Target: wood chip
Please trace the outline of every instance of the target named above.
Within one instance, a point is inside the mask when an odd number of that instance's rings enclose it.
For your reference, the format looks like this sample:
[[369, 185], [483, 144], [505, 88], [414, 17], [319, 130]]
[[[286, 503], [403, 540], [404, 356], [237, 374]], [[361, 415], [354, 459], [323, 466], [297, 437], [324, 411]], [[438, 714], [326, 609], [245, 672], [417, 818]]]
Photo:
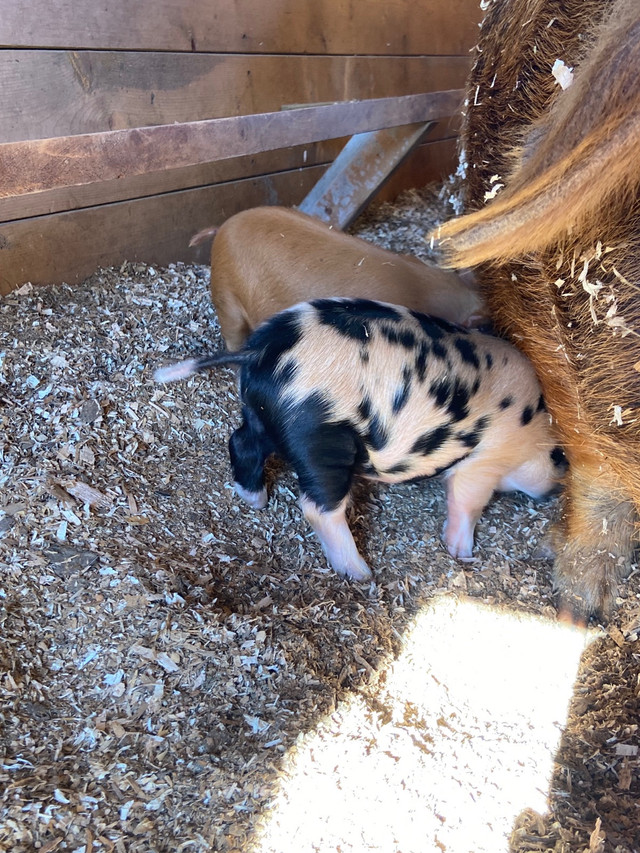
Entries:
[[638, 745], [624, 744], [620, 743], [616, 745], [615, 753], [619, 756], [632, 756], [634, 757], [638, 755]]
[[86, 483], [76, 480], [64, 481], [64, 489], [71, 495], [83, 503], [92, 507], [111, 508], [113, 501], [109, 497]]
[[616, 625], [610, 625], [607, 632], [611, 638], [616, 644], [620, 649], [624, 646], [626, 642], [625, 638], [623, 634]]
[[598, 818], [594, 829], [589, 838], [589, 853], [603, 853], [605, 848], [606, 836], [605, 832], [601, 829], [601, 819]]

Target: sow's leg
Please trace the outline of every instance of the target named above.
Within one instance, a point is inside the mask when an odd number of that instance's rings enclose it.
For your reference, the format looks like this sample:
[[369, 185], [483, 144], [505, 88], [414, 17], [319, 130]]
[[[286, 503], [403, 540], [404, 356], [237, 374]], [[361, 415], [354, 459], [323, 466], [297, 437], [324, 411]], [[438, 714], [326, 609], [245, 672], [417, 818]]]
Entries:
[[629, 573], [637, 541], [636, 513], [633, 503], [626, 499], [623, 491], [612, 472], [603, 472], [601, 465], [595, 462], [591, 464], [579, 461], [572, 462], [566, 486], [566, 509], [555, 545], [554, 580], [558, 603], [559, 618], [584, 625], [592, 614], [608, 619], [614, 609], [618, 583]]

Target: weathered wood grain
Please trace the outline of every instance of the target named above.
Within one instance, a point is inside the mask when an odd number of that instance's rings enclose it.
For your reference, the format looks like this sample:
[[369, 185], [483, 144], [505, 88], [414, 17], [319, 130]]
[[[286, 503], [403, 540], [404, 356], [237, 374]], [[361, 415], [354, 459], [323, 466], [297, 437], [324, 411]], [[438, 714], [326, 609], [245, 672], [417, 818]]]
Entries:
[[461, 89], [395, 98], [349, 102], [289, 111], [93, 134], [0, 144], [0, 171], [3, 175], [0, 193], [2, 198], [46, 191], [56, 188], [77, 186], [215, 161], [388, 127], [440, 118], [451, 114], [459, 108], [463, 95]]
[[409, 57], [221, 56], [172, 53], [0, 50], [0, 143], [199, 120], [276, 111], [286, 104], [388, 97], [463, 87], [470, 65], [468, 57]]
[[423, 187], [436, 181], [441, 181], [455, 171], [457, 163], [457, 139], [449, 138], [419, 146], [379, 190], [374, 199], [375, 202], [394, 201], [400, 193], [408, 189]]
[[369, 0], [352, 0], [348, 4], [335, 0], [236, 0], [101, 0], [95, 3], [84, 0], [3, 0], [0, 22], [0, 45], [41, 47], [204, 52], [360, 54], [407, 55], [465, 53], [475, 39], [481, 14], [477, 0], [391, 0], [374, 4]]
[[[371, 125], [358, 123], [357, 108], [342, 125], [299, 125], [296, 138], [267, 123], [253, 140], [254, 124], [245, 125], [245, 135], [226, 136], [226, 148], [201, 130], [209, 120], [279, 112], [283, 105], [404, 96], [463, 87], [470, 63], [468, 49], [474, 44], [481, 13], [477, 0], [389, 0], [375, 4], [368, 0], [268, 0], [28, 0], [3, 0], [0, 18], [0, 290], [5, 291], [24, 281], [78, 281], [100, 265], [141, 258], [156, 263], [196, 257], [186, 247], [192, 233], [245, 207], [266, 203], [292, 204], [302, 199], [350, 135]], [[401, 189], [437, 178], [453, 167], [456, 118], [441, 121], [432, 137], [443, 141], [421, 145], [378, 195], [390, 199]], [[430, 118], [396, 115], [389, 124]], [[283, 146], [265, 152], [265, 144]]]
[[195, 166], [157, 172], [77, 187], [52, 189], [41, 193], [0, 198], [0, 222], [26, 218], [149, 196], [185, 189], [193, 189], [212, 184], [236, 181], [314, 165], [325, 165], [332, 161], [339, 152], [344, 140], [334, 140], [286, 149]]
[[187, 244], [195, 232], [211, 224], [220, 222], [242, 209], [263, 204], [290, 204], [299, 201], [321, 175], [323, 167], [312, 168], [197, 189], [158, 195], [148, 198], [19, 221], [0, 225], [0, 293], [6, 293], [25, 281], [40, 284], [66, 282], [77, 283], [100, 267], [121, 264], [124, 260], [163, 264], [183, 260], [207, 262], [207, 246], [190, 249]]
[[[332, 162], [347, 142], [346, 137], [211, 163], [137, 176], [78, 187], [53, 189], [36, 194], [23, 195], [0, 199], [0, 222], [37, 216], [142, 197], [184, 189], [196, 188], [211, 184], [233, 181], [315, 165], [326, 165]], [[429, 134], [429, 142], [457, 137], [459, 130], [459, 116], [453, 116], [439, 122]]]
[[[221, 223], [240, 210], [263, 204], [281, 204], [289, 206], [299, 203], [323, 173], [323, 165], [235, 182], [158, 195], [121, 203], [0, 224], [0, 294], [7, 293], [27, 281], [37, 284], [77, 283], [100, 267], [120, 264], [125, 260], [164, 264], [179, 261], [208, 263], [209, 244], [188, 248], [189, 239], [200, 229]], [[453, 166], [456, 142], [450, 139], [421, 145], [398, 170], [378, 195], [379, 200], [393, 199], [401, 191], [439, 178]]]
[[411, 152], [415, 146], [434, 126], [434, 122], [412, 124], [353, 135], [343, 149], [311, 191], [299, 205], [299, 209], [306, 214], [325, 220], [342, 231], [351, 224], [380, 188]]

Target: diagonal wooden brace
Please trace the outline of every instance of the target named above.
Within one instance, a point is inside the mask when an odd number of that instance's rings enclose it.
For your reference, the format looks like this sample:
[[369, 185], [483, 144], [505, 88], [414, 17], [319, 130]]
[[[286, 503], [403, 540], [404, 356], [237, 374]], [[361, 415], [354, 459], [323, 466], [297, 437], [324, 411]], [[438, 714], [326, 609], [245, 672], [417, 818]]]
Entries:
[[359, 214], [383, 184], [401, 164], [412, 150], [436, 124], [435, 120], [353, 135], [338, 156], [298, 207], [300, 211], [329, 222], [341, 230], [347, 227]]

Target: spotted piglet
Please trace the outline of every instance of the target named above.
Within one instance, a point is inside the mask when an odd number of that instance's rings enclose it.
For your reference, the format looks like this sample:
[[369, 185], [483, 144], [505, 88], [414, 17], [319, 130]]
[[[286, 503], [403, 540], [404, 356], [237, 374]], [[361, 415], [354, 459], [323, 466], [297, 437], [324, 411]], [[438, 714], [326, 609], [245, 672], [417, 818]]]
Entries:
[[302, 303], [273, 316], [255, 330], [239, 353], [222, 352], [157, 370], [157, 381], [177, 380], [219, 364], [241, 365], [240, 388], [243, 405], [243, 422], [230, 438], [230, 455], [237, 492], [254, 508], [265, 507], [264, 463], [274, 451], [290, 463], [299, 478], [302, 510], [318, 537], [329, 562], [338, 574], [356, 580], [367, 580], [372, 573], [357, 549], [344, 515], [354, 475], [392, 483], [444, 473], [447, 484], [448, 515], [443, 534], [450, 554], [465, 559], [472, 555], [475, 523], [495, 490], [520, 490], [536, 498], [549, 493], [563, 477], [564, 456], [556, 444], [533, 369], [521, 353], [505, 341], [391, 304], [361, 299], [331, 298]]

